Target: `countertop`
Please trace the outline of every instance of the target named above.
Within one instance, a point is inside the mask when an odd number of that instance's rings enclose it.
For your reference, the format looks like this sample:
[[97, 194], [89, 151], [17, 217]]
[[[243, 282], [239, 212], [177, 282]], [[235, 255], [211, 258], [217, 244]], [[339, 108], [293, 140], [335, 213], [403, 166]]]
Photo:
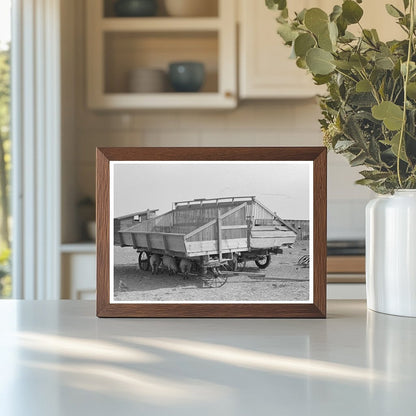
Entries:
[[416, 415], [416, 319], [395, 317], [367, 311], [363, 301], [329, 301], [327, 320], [201, 319], [99, 319], [95, 317], [95, 303], [84, 301], [0, 301], [0, 416], [129, 415], [269, 415]]

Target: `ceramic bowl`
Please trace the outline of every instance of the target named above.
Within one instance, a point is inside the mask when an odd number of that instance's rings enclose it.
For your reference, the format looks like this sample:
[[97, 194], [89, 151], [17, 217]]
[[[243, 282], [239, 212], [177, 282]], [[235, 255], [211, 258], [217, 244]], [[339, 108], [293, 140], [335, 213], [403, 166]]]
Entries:
[[210, 16], [218, 16], [218, 0], [165, 0], [165, 7], [168, 15], [175, 17], [187, 17]]
[[205, 78], [205, 68], [203, 63], [197, 62], [174, 62], [169, 65], [169, 79], [172, 86], [175, 91], [180, 92], [196, 92], [200, 90], [203, 85]]
[[137, 68], [129, 72], [128, 81], [128, 91], [131, 93], [161, 93], [167, 91], [167, 75], [165, 71], [160, 69], [144, 68]]
[[114, 5], [114, 9], [116, 16], [123, 17], [144, 17], [155, 16], [157, 12], [157, 4], [156, 0], [118, 0]]

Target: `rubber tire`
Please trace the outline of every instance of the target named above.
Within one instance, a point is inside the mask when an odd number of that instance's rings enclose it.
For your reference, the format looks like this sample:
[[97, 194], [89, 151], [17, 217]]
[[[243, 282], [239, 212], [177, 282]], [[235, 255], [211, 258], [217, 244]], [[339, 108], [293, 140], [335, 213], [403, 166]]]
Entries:
[[259, 269], [265, 269], [270, 265], [271, 261], [271, 256], [272, 255], [268, 254], [266, 256], [266, 262], [263, 264], [261, 263], [257, 260], [255, 260], [255, 263]]

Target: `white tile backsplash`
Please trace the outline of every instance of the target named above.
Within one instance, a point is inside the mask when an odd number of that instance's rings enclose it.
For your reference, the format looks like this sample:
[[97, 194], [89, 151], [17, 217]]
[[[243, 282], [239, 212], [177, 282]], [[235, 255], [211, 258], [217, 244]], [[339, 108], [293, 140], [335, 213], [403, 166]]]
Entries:
[[[315, 100], [270, 101], [242, 102], [237, 109], [230, 111], [147, 111], [118, 113], [104, 112], [92, 112], [83, 107], [77, 109], [75, 126], [78, 152], [76, 156], [78, 193], [82, 195], [94, 195], [95, 146], [220, 146], [311, 146], [323, 144], [318, 121], [319, 116], [319, 108]], [[343, 157], [330, 153], [328, 159], [328, 237], [333, 238], [362, 238], [364, 234], [364, 208], [367, 201], [372, 197], [372, 193], [366, 188], [354, 184], [360, 169], [352, 169]]]
[[334, 240], [345, 239], [349, 240], [364, 239], [365, 235], [365, 207], [369, 199], [340, 199], [336, 200], [330, 199], [328, 202], [328, 233], [327, 231], [328, 239]]

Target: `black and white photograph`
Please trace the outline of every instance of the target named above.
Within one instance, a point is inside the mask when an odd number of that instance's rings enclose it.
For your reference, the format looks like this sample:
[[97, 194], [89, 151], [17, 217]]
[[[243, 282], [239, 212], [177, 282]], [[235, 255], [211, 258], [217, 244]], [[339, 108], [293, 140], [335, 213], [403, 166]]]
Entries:
[[313, 235], [313, 163], [309, 161], [232, 162], [168, 161], [111, 161], [110, 167], [110, 303], [313, 303], [312, 247]]

